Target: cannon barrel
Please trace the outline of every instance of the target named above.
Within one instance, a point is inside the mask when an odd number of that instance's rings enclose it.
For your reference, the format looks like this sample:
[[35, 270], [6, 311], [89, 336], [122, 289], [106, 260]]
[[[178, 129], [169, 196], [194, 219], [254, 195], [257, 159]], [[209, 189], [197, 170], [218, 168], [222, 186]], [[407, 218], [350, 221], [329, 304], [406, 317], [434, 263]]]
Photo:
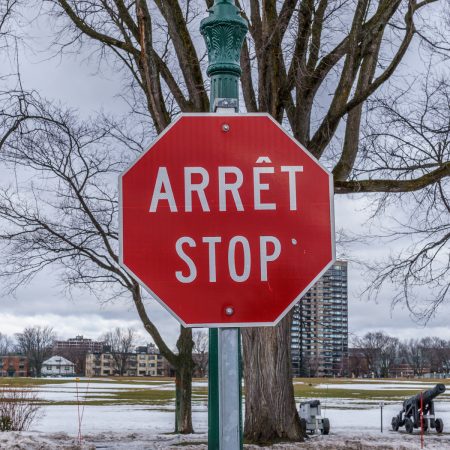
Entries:
[[423, 396], [423, 400], [424, 404], [431, 402], [431, 401], [439, 395], [445, 392], [446, 388], [444, 384], [440, 383], [433, 388], [428, 390], [427, 390], [422, 393], [417, 394], [414, 396], [405, 401], [405, 405], [408, 404], [414, 403], [418, 404], [421, 400], [421, 395]]

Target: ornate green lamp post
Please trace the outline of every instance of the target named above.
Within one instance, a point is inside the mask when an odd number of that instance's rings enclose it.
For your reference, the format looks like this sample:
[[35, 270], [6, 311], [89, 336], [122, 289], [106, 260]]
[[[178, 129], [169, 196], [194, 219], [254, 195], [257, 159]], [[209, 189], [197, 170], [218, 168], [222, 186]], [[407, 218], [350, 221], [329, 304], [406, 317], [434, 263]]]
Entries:
[[214, 112], [217, 106], [216, 99], [234, 99], [237, 103], [239, 95], [239, 79], [241, 74], [240, 61], [240, 55], [241, 49], [248, 27], [246, 20], [240, 15], [240, 11], [235, 5], [233, 0], [215, 0], [213, 7], [209, 9], [210, 16], [202, 20], [200, 27], [201, 34], [204, 36], [208, 52], [209, 62], [207, 74], [211, 79], [210, 99], [211, 111]]
[[[242, 447], [240, 392], [240, 335], [238, 329], [226, 330], [210, 329], [209, 339], [208, 412], [208, 450], [236, 450]], [[240, 15], [240, 11], [235, 5], [234, 0], [215, 0], [213, 6], [209, 10], [209, 16], [201, 21], [200, 30], [205, 39], [208, 52], [209, 62], [207, 74], [211, 79], [210, 100], [210, 109], [213, 113], [218, 110], [231, 110], [238, 112], [240, 67], [240, 52], [248, 27], [246, 20]], [[227, 431], [227, 437], [222, 436], [224, 428], [221, 424], [222, 417], [227, 415], [229, 404], [233, 410], [233, 401], [226, 405], [219, 399], [233, 398], [233, 393], [239, 397], [239, 402], [235, 412], [238, 437], [234, 436]], [[223, 366], [232, 367], [237, 360], [236, 371], [236, 381], [226, 380], [234, 383], [229, 392], [224, 384], [224, 380], [220, 381], [219, 368], [222, 367], [222, 378], [224, 373]], [[229, 353], [224, 356], [223, 349]], [[234, 378], [232, 369], [230, 378]]]

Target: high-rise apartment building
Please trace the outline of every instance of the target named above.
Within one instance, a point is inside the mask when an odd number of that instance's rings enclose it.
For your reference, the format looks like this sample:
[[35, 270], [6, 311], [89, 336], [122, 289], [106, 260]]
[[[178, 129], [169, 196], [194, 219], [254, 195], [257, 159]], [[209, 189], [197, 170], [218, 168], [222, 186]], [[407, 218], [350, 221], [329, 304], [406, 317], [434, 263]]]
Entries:
[[295, 306], [291, 332], [291, 353], [293, 372], [293, 376], [346, 376], [348, 359], [348, 298], [347, 261], [336, 261], [335, 263]]

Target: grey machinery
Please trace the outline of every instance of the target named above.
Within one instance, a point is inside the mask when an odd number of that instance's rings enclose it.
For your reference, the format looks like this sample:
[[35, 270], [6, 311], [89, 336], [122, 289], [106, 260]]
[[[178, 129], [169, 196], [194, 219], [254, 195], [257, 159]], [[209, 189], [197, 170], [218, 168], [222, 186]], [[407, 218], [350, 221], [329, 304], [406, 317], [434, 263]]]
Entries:
[[330, 423], [328, 418], [323, 418], [321, 412], [321, 405], [319, 400], [312, 400], [308, 401], [302, 402], [299, 405], [299, 412], [300, 418], [302, 425], [310, 434], [314, 434], [319, 431], [325, 435], [329, 434], [330, 428]]

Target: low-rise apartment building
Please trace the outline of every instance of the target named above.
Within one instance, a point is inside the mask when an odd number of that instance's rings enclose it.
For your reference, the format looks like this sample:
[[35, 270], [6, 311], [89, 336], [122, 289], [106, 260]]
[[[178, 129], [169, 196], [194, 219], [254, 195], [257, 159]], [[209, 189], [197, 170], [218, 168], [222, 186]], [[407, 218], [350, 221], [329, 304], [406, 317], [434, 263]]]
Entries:
[[27, 357], [19, 355], [10, 355], [6, 356], [0, 356], [0, 377], [25, 377], [29, 375], [29, 362]]
[[[166, 368], [165, 359], [158, 353], [129, 353], [126, 357], [125, 366], [123, 372], [123, 376], [168, 376]], [[119, 363], [123, 355], [108, 353], [88, 353], [86, 356], [86, 376], [90, 377], [101, 376], [112, 376], [120, 374]]]
[[115, 364], [111, 354], [107, 353], [86, 353], [85, 372], [86, 377], [104, 376], [109, 376], [114, 374], [114, 370]]
[[137, 376], [169, 376], [164, 369], [163, 357], [159, 354], [137, 354]]

